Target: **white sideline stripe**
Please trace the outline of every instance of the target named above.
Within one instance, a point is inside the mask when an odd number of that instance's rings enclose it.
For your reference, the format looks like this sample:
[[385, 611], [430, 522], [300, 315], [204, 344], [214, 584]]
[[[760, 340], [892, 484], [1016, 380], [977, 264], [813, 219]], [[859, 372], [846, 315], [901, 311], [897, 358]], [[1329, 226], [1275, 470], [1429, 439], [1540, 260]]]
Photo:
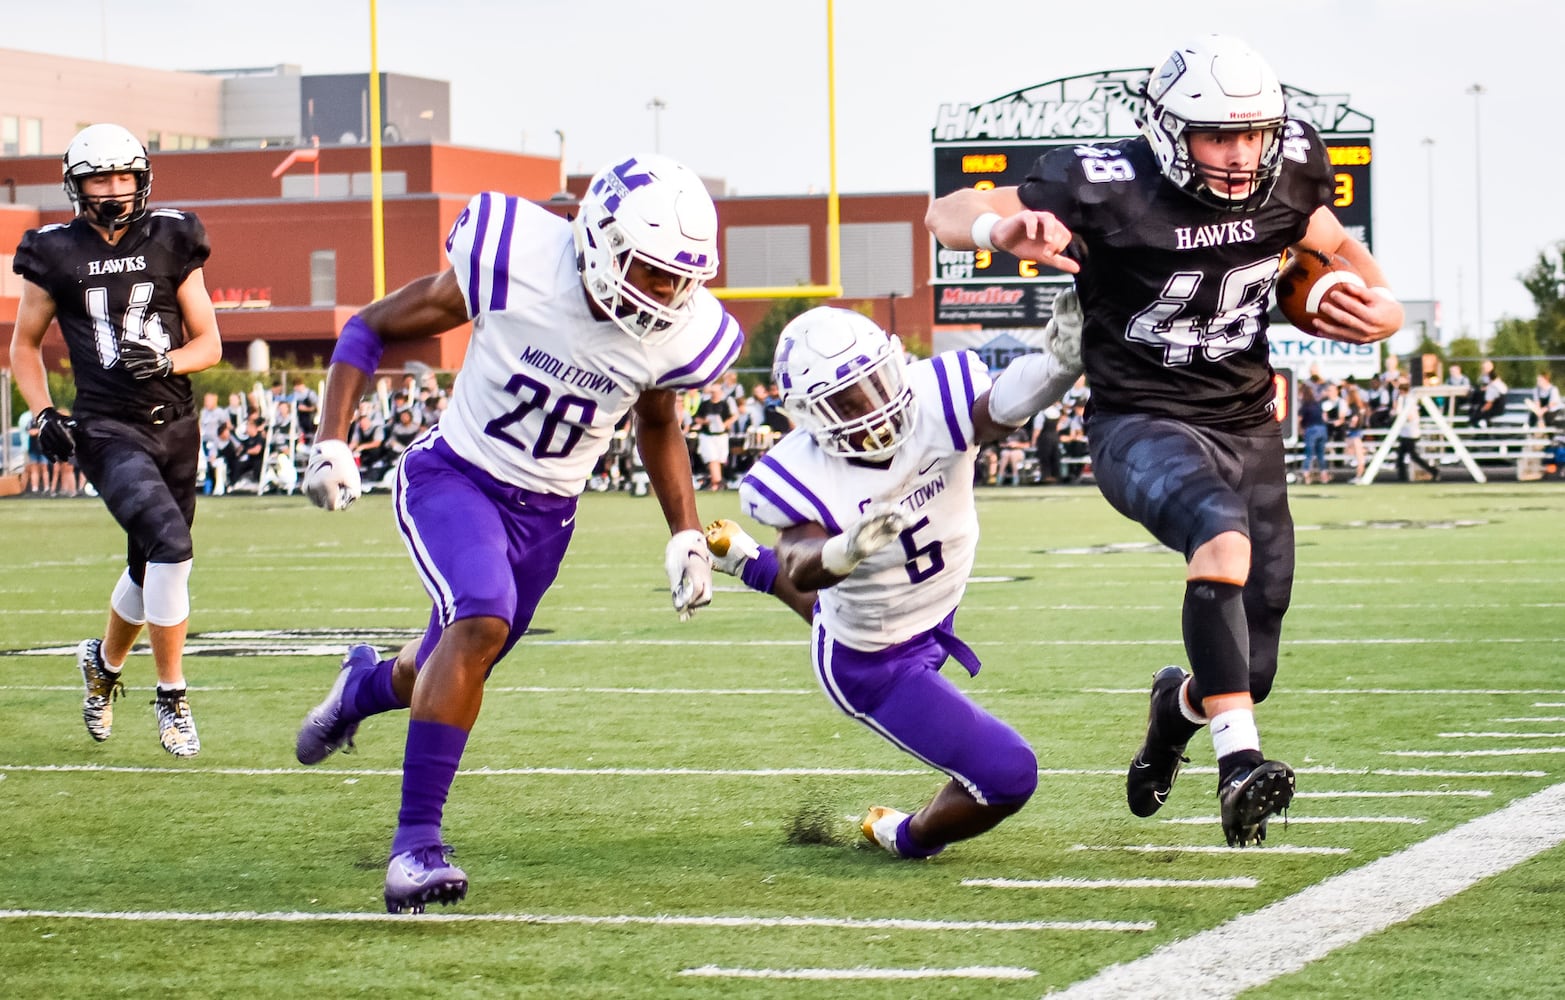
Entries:
[[680, 970], [680, 976], [719, 978], [801, 980], [917, 980], [942, 978], [1020, 980], [1036, 977], [1037, 971], [1026, 968], [977, 966], [946, 969], [897, 969], [860, 967], [848, 969], [763, 969], [723, 968], [711, 965]]
[[207, 912], [181, 911], [92, 911], [0, 909], [0, 919], [67, 919], [142, 922], [337, 923], [404, 923], [410, 921], [444, 923], [502, 923], [552, 925], [631, 925], [756, 928], [828, 928], [862, 930], [945, 931], [1049, 931], [1144, 932], [1156, 929], [1155, 921], [951, 921], [892, 918], [850, 918], [642, 915], [596, 915], [497, 913], [488, 914], [452, 913], [411, 915], [376, 912], [229, 911]]
[[1184, 888], [1231, 888], [1250, 889], [1259, 885], [1259, 880], [1252, 877], [1225, 877], [1221, 878], [1195, 879], [1137, 878], [1111, 879], [1056, 878], [1032, 880], [1000, 878], [973, 878], [961, 880], [960, 885], [974, 887], [1020, 889]]
[[[515, 768], [480, 768], [459, 770], [458, 775], [476, 777], [523, 776], [727, 776], [744, 777], [845, 776], [894, 777], [928, 775], [928, 769], [820, 768], [725, 769], [721, 768], [616, 768], [521, 767]], [[293, 766], [277, 768], [190, 768], [84, 764], [57, 764], [41, 765], [0, 763], [0, 772], [115, 773], [182, 775], [270, 776], [281, 775], [355, 777], [401, 777], [401, 769], [371, 768], [358, 769]], [[1413, 769], [1298, 768], [1296, 774], [1446, 778], [1547, 777], [1547, 771], [1468, 771]], [[1122, 777], [1124, 769], [1039, 769], [1039, 777]], [[1301, 796], [1341, 794], [1385, 795], [1414, 794], [1468, 794], [1460, 792], [1388, 792], [1380, 793], [1297, 793]], [[1215, 767], [1184, 768], [1186, 774], [1216, 773]]]
[[[1426, 823], [1426, 819], [1409, 817], [1315, 817], [1311, 816], [1305, 817], [1290, 816], [1285, 823], [1289, 826], [1295, 825], [1360, 824], [1419, 825]], [[1160, 822], [1172, 825], [1206, 825], [1212, 822], [1212, 817], [1184, 817], [1161, 820]]]
[[[1453, 696], [1464, 697], [1484, 695], [1502, 696], [1525, 695], [1546, 695], [1565, 694], [1565, 691], [1553, 689], [1392, 689], [1386, 688], [1350, 689], [1291, 688], [1286, 692], [1289, 696], [1300, 695], [1316, 695], [1333, 696], [1356, 695], [1435, 696]], [[1135, 695], [1147, 698], [1148, 688], [1143, 686], [1138, 688], [1083, 688], [1079, 693], [1094, 694]]]
[[1405, 757], [1491, 757], [1565, 753], [1565, 747], [1538, 747], [1534, 748], [1512, 748], [1485, 750], [1455, 751], [1383, 751], [1383, 755]]
[[1565, 722], [1565, 716], [1545, 716], [1541, 717], [1504, 717], [1498, 718], [1493, 721], [1505, 723], [1560, 723]]
[[1351, 852], [1351, 848], [1333, 847], [1309, 847], [1285, 845], [1271, 846], [1254, 846], [1242, 848], [1202, 845], [1079, 845], [1072, 846], [1071, 851], [1119, 851], [1131, 853], [1184, 853], [1233, 855], [1239, 851], [1247, 858], [1270, 855], [1343, 855]]
[[1322, 799], [1341, 798], [1375, 798], [1454, 797], [1486, 798], [1492, 796], [1493, 792], [1489, 790], [1412, 790], [1380, 791], [1346, 790], [1344, 791], [1326, 791], [1296, 792], [1293, 799], [1314, 798]]
[[1565, 738], [1565, 732], [1543, 733], [1503, 732], [1443, 732], [1436, 735], [1440, 738], [1492, 738], [1515, 739], [1560, 739]]
[[1069, 1000], [1133, 1000], [1153, 996], [1166, 1000], [1224, 1000], [1300, 969], [1335, 950], [1405, 920], [1489, 878], [1565, 842], [1565, 783], [1550, 787], [1440, 835], [1314, 885], [1297, 894], [1183, 940], [1165, 946], [1140, 959], [1112, 967], [1051, 996]]

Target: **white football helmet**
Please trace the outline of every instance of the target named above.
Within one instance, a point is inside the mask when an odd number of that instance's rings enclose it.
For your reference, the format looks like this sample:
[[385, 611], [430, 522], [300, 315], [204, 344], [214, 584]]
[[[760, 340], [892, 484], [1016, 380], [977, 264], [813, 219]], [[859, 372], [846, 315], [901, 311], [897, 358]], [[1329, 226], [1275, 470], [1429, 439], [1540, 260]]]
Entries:
[[[1268, 63], [1245, 43], [1232, 37], [1212, 34], [1176, 48], [1150, 76], [1144, 88], [1144, 104], [1137, 121], [1158, 158], [1162, 172], [1175, 185], [1205, 203], [1238, 212], [1258, 210], [1268, 199], [1281, 167], [1286, 104], [1279, 81]], [[1267, 132], [1257, 171], [1222, 171], [1198, 164], [1189, 153], [1189, 131], [1242, 131]], [[1208, 178], [1249, 186], [1243, 194], [1232, 195], [1209, 186]]]
[[[573, 225], [579, 270], [589, 295], [623, 331], [641, 340], [656, 342], [671, 336], [688, 319], [692, 296], [718, 269], [716, 212], [711, 198], [697, 174], [675, 161], [661, 155], [638, 155], [606, 168], [592, 178]], [[627, 280], [631, 264], [638, 260], [675, 278], [672, 297], [665, 303]]]
[[[153, 174], [145, 147], [126, 129], [115, 124], [99, 123], [84, 128], [72, 139], [63, 157], [63, 186], [78, 215], [87, 215], [90, 221], [110, 229], [122, 228], [142, 217], [146, 212]], [[88, 199], [81, 191], [81, 180], [94, 174], [133, 173], [138, 181], [128, 209], [119, 199]]]
[[817, 307], [797, 316], [780, 331], [774, 362], [774, 378], [779, 387], [782, 409], [800, 426], [808, 431], [823, 450], [835, 456], [875, 460], [889, 458], [910, 435], [916, 413], [915, 400], [905, 380], [903, 354], [899, 338], [887, 334], [863, 314], [839, 308]]

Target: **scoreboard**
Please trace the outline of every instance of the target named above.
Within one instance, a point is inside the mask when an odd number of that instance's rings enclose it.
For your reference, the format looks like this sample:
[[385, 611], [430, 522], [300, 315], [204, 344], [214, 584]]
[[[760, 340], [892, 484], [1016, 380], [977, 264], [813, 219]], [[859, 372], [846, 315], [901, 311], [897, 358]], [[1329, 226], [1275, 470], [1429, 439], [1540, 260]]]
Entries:
[[[978, 105], [944, 105], [932, 131], [934, 193], [936, 197], [967, 187], [999, 187], [1020, 184], [1038, 157], [1057, 148], [1112, 141], [1137, 134], [1134, 124], [1135, 89], [1148, 70], [1123, 70], [1054, 81]], [[999, 251], [955, 250], [936, 245], [934, 257], [934, 324], [989, 328], [1044, 326], [1050, 317], [1055, 293], [1070, 281], [1064, 273]], [[1372, 120], [1350, 108], [1342, 95], [1317, 95], [1284, 86], [1290, 116], [1309, 120], [1322, 135], [1334, 175], [1332, 208], [1350, 234], [1372, 249]]]

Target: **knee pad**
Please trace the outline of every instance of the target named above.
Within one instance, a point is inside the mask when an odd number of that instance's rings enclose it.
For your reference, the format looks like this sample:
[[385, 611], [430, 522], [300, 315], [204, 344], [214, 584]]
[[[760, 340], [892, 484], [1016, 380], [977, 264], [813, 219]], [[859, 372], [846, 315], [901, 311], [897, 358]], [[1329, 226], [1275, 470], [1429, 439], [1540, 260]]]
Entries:
[[1026, 743], [1018, 740], [1014, 745], [996, 748], [991, 764], [982, 777], [984, 802], [991, 805], [1022, 805], [1030, 799], [1036, 788], [1038, 780], [1038, 767], [1035, 753]]
[[126, 569], [117, 582], [111, 597], [111, 607], [115, 614], [127, 623], [140, 626], [146, 623], [143, 589], [132, 579], [129, 569]]
[[149, 562], [146, 567], [143, 594], [146, 621], [153, 625], [165, 627], [180, 624], [188, 618], [190, 609], [188, 581], [192, 566], [191, 559], [176, 564]]

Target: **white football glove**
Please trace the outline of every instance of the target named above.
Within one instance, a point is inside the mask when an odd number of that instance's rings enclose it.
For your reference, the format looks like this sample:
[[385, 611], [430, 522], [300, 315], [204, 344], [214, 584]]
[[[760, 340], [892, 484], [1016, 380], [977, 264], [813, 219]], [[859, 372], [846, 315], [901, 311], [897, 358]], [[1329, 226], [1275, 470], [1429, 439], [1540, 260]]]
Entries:
[[878, 502], [866, 507], [860, 517], [849, 525], [842, 533], [827, 540], [821, 551], [821, 566], [835, 576], [846, 577], [865, 559], [888, 544], [913, 523], [912, 517], [900, 507], [892, 503]]
[[687, 529], [672, 536], [665, 549], [665, 566], [671, 589], [673, 606], [681, 621], [689, 620], [697, 608], [710, 604], [712, 590], [712, 563], [704, 533], [696, 529]]
[[304, 483], [304, 492], [317, 507], [330, 511], [347, 509], [361, 494], [360, 473], [348, 446], [343, 440], [319, 439], [312, 448]]
[[1084, 318], [1078, 295], [1073, 284], [1057, 293], [1053, 303], [1053, 314], [1044, 331], [1043, 338], [1045, 346], [1059, 361], [1062, 367], [1079, 372], [1083, 371], [1082, 348], [1081, 343]]

